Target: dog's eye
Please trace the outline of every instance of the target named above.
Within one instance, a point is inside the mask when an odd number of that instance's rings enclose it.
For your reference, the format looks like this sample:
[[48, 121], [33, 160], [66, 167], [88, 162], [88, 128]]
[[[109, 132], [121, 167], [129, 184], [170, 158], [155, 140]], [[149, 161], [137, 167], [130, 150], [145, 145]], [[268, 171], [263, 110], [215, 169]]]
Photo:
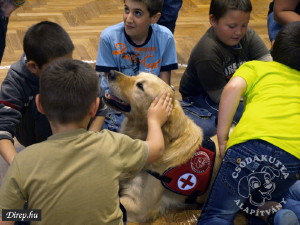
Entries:
[[144, 83], [139, 82], [135, 85], [141, 90], [144, 91], [143, 84]]

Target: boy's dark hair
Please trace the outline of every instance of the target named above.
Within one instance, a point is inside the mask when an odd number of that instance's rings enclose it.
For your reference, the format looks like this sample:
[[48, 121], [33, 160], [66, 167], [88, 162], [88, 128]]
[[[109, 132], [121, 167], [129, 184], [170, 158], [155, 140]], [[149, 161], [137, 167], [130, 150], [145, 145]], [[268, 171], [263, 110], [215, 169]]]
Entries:
[[274, 61], [284, 64], [292, 68], [300, 71], [300, 21], [290, 23], [284, 26], [283, 27], [279, 32], [276, 37], [275, 40], [272, 50], [272, 56]]
[[98, 90], [98, 79], [95, 70], [88, 64], [78, 60], [68, 59], [62, 59], [53, 62], [43, 71], [40, 80], [40, 102], [43, 108], [45, 114], [49, 120], [55, 121], [64, 124], [72, 122], [79, 122], [83, 120], [87, 114], [93, 101], [96, 101]]
[[[163, 4], [163, 0], [134, 0], [132, 1], [144, 3], [146, 5], [148, 12], [149, 10], [150, 16], [150, 17], [154, 16], [157, 13], [162, 12]], [[125, 0], [124, 0], [124, 4], [125, 2]]]
[[40, 68], [47, 63], [52, 59], [65, 56], [69, 54], [74, 50], [74, 46], [71, 39], [66, 31], [59, 25], [55, 23], [48, 21], [43, 21], [30, 27], [27, 31], [24, 37], [23, 42], [23, 47], [27, 60], [31, 60], [37, 63]]
[[218, 20], [226, 14], [230, 10], [237, 10], [245, 12], [251, 12], [252, 10], [252, 5], [250, 0], [211, 0], [209, 15], [213, 15], [214, 19], [218, 21]]

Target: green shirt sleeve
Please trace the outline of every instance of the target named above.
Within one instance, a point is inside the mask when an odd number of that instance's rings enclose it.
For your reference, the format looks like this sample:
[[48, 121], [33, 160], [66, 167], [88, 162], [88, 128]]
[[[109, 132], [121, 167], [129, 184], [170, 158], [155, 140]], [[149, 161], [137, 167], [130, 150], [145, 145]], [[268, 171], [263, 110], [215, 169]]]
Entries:
[[148, 157], [148, 146], [145, 141], [140, 140], [136, 139], [133, 139], [126, 135], [120, 134], [119, 139], [120, 137], [119, 146], [119, 150], [118, 150], [121, 163], [123, 167], [123, 172], [128, 172], [132, 173], [139, 172], [145, 165], [146, 161]]

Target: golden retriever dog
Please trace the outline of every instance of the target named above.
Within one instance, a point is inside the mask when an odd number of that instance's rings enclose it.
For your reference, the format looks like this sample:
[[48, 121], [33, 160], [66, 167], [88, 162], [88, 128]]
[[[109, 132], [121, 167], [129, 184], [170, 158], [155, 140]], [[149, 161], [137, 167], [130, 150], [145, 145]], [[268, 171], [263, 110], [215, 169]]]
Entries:
[[[142, 73], [136, 76], [128, 76], [116, 71], [111, 71], [107, 78], [110, 91], [104, 98], [107, 104], [112, 107], [125, 114], [125, 118], [122, 124], [120, 132], [125, 134], [134, 139], [138, 139], [145, 140], [147, 135], [147, 111], [154, 98], [160, 96], [165, 92], [169, 92], [173, 100], [173, 110], [168, 120], [162, 128], [165, 142], [165, 152], [161, 159], [150, 165], [147, 165], [144, 170], [122, 181], [120, 193], [121, 197], [121, 202], [126, 209], [128, 221], [144, 222], [157, 218], [158, 216], [166, 214], [168, 210], [183, 209], [187, 206], [186, 202], [187, 196], [175, 193], [165, 188], [160, 180], [148, 173], [147, 170], [151, 170], [158, 174], [162, 174], [169, 169], [183, 164], [191, 159], [201, 144], [203, 139], [202, 130], [190, 119], [185, 114], [178, 101], [174, 99], [174, 92], [171, 87], [158, 77], [152, 74], [146, 73]], [[216, 152], [216, 156], [215, 165], [212, 173], [214, 177], [220, 164], [219, 152]], [[197, 197], [197, 203], [203, 204], [209, 191]], [[210, 179], [209, 188], [211, 185], [213, 179]]]

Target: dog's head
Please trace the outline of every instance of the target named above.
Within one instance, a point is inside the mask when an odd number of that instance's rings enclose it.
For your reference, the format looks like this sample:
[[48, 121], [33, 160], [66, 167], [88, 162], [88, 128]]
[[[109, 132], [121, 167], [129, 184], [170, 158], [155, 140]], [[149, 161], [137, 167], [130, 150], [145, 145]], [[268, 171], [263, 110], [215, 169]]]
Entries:
[[171, 97], [174, 99], [174, 93], [171, 87], [158, 77], [152, 74], [148, 73], [141, 73], [136, 76], [127, 76], [120, 72], [116, 71], [111, 71], [106, 78], [109, 87], [110, 93], [106, 93], [104, 97], [106, 104], [115, 109], [122, 112], [127, 116], [132, 115], [136, 115], [140, 114], [142, 117], [146, 114], [149, 107], [152, 102], [156, 97], [160, 97], [164, 92], [169, 92]]
[[[128, 76], [116, 71], [111, 71], [106, 78], [111, 93], [105, 95], [104, 99], [107, 104], [115, 109], [124, 113], [126, 117], [123, 122], [121, 127], [120, 132], [126, 134], [131, 137], [137, 139], [146, 140], [147, 134], [147, 112], [150, 105], [156, 97], [160, 97], [163, 93], [168, 92], [173, 100], [173, 109], [170, 116], [165, 124], [163, 125], [162, 130], [164, 136], [166, 149], [163, 159], [165, 162], [168, 161], [170, 167], [180, 164], [187, 161], [191, 157], [202, 142], [202, 130], [188, 118], [184, 113], [178, 101], [174, 99], [174, 92], [172, 88], [160, 78], [150, 73], [141, 73], [136, 76]], [[177, 159], [180, 154], [180, 160]], [[182, 152], [179, 154], [178, 151]]]

